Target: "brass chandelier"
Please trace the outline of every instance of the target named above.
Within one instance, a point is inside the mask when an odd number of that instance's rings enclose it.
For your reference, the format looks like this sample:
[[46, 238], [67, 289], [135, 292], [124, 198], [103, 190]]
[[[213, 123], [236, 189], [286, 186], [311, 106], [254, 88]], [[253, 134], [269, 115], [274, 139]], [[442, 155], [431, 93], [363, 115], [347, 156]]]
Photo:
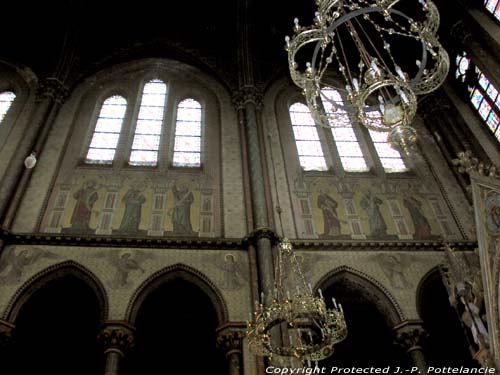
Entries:
[[345, 339], [347, 332], [342, 306], [332, 299], [334, 309], [327, 309], [321, 290], [318, 290], [319, 296], [315, 296], [310, 285], [306, 281], [292, 247], [288, 239], [284, 238], [279, 244], [275, 270], [275, 287], [271, 297], [267, 299], [271, 301], [266, 305], [263, 293], [260, 301], [257, 305], [253, 321], [248, 322], [247, 336], [250, 350], [258, 355], [266, 356], [275, 363], [282, 365], [292, 365], [295, 358], [302, 365], [311, 366], [312, 361], [316, 362], [333, 354], [334, 344]]
[[[304, 92], [308, 106], [316, 123], [324, 127], [340, 127], [347, 113], [351, 120], [358, 121], [370, 130], [389, 132], [389, 142], [393, 147], [405, 150], [416, 142], [416, 133], [411, 124], [417, 110], [417, 96], [432, 92], [444, 82], [449, 69], [449, 57], [436, 36], [440, 21], [438, 9], [431, 0], [316, 0], [317, 9], [313, 25], [306, 27], [300, 26], [298, 18], [294, 20], [294, 36], [285, 38], [291, 78]], [[343, 99], [339, 101], [336, 91]]]

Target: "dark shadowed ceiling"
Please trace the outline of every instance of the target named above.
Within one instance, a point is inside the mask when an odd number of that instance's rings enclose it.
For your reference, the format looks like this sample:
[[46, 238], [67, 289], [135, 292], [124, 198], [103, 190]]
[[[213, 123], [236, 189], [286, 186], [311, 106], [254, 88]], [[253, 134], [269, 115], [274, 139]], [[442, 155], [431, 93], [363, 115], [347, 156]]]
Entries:
[[[242, 44], [240, 37], [243, 24], [247, 26], [251, 37], [250, 45], [257, 79], [263, 84], [278, 76], [287, 74], [287, 58], [284, 48], [284, 36], [292, 34], [293, 18], [298, 17], [303, 25], [311, 24], [316, 8], [314, 0], [195, 0], [161, 1], [143, 0], [138, 2], [83, 0], [53, 0], [49, 1], [11, 1], [2, 3], [2, 37], [0, 43], [0, 59], [27, 66], [39, 76], [54, 75], [66, 37], [68, 47], [75, 48], [77, 58], [73, 61], [70, 81], [74, 82], [83, 77], [112, 64], [144, 57], [168, 57], [180, 59], [216, 74], [230, 86], [236, 84], [237, 50]], [[242, 16], [243, 9], [248, 9], [246, 21]]]

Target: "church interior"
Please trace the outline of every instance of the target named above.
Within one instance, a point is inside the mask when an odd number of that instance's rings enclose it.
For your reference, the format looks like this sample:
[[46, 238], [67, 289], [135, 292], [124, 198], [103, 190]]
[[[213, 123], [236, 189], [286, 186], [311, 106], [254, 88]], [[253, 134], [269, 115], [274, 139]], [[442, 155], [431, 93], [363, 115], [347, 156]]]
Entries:
[[[227, 0], [178, 3], [59, 0], [47, 2], [3, 2], [0, 50], [0, 368], [4, 374], [196, 374], [264, 375], [282, 367], [350, 368], [428, 371], [448, 367], [475, 371], [500, 368], [500, 0]], [[394, 62], [397, 73], [379, 73], [389, 68], [384, 59]], [[341, 64], [352, 58], [358, 50], [361, 62]], [[424, 19], [406, 16], [424, 10]]]

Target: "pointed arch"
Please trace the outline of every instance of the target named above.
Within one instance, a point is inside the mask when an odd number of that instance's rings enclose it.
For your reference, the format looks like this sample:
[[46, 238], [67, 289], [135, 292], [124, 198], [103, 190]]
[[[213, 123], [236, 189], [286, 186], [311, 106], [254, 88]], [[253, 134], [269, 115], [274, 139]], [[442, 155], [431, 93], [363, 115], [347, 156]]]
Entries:
[[156, 272], [143, 282], [134, 293], [128, 305], [125, 318], [130, 324], [134, 325], [139, 311], [145, 299], [161, 285], [170, 281], [177, 279], [181, 279], [191, 283], [198, 287], [208, 296], [212, 303], [217, 316], [219, 326], [228, 321], [228, 314], [227, 305], [222, 295], [215, 285], [211, 282], [209, 278], [199, 271], [189, 266], [180, 263], [165, 268]]
[[53, 265], [39, 272], [26, 281], [16, 292], [10, 301], [4, 315], [4, 319], [14, 323], [18, 315], [23, 306], [36, 291], [42, 288], [50, 282], [64, 277], [70, 275], [75, 277], [86, 283], [94, 292], [97, 298], [100, 310], [101, 320], [105, 321], [108, 315], [109, 307], [107, 294], [103, 284], [95, 274], [79, 263], [70, 260]]
[[348, 288], [356, 291], [374, 305], [383, 314], [387, 321], [389, 327], [393, 327], [405, 319], [403, 311], [391, 293], [380, 283], [375, 279], [368, 275], [362, 272], [347, 266], [342, 266], [334, 269], [329, 272], [320, 279], [315, 286], [315, 290], [319, 288], [324, 289], [328, 288], [338, 283], [345, 283]]

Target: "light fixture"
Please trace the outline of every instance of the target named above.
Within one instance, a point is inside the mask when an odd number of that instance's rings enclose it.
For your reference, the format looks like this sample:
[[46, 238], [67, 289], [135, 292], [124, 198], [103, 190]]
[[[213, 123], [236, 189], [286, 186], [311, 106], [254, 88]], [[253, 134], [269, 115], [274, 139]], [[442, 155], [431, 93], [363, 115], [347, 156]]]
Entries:
[[36, 163], [37, 163], [36, 154], [35, 152], [31, 152], [31, 154], [25, 158], [24, 163], [24, 164], [27, 169], [31, 169], [35, 167]]
[[258, 355], [266, 356], [275, 363], [283, 365], [292, 365], [294, 360], [298, 360], [301, 365], [311, 366], [311, 362], [326, 358], [333, 354], [335, 344], [345, 339], [347, 332], [342, 306], [332, 298], [334, 309], [327, 309], [321, 290], [318, 290], [318, 295], [314, 295], [311, 285], [307, 283], [303, 274], [298, 260], [288, 239], [285, 238], [279, 242], [275, 269], [274, 290], [267, 295], [261, 294], [261, 301], [257, 303], [253, 321], [248, 322], [247, 336], [250, 350]]
[[[440, 21], [438, 9], [431, 0], [316, 0], [317, 9], [313, 25], [306, 27], [300, 26], [298, 18], [294, 20], [295, 36], [285, 38], [291, 76], [295, 84], [303, 89], [309, 109], [317, 124], [326, 127], [334, 127], [347, 112], [351, 119], [359, 122], [371, 130], [389, 132], [389, 141], [392, 146], [405, 150], [416, 142], [416, 133], [411, 124], [417, 110], [417, 96], [432, 92], [444, 82], [449, 69], [449, 57], [436, 36]], [[344, 101], [334, 100], [333, 91], [339, 92]]]

